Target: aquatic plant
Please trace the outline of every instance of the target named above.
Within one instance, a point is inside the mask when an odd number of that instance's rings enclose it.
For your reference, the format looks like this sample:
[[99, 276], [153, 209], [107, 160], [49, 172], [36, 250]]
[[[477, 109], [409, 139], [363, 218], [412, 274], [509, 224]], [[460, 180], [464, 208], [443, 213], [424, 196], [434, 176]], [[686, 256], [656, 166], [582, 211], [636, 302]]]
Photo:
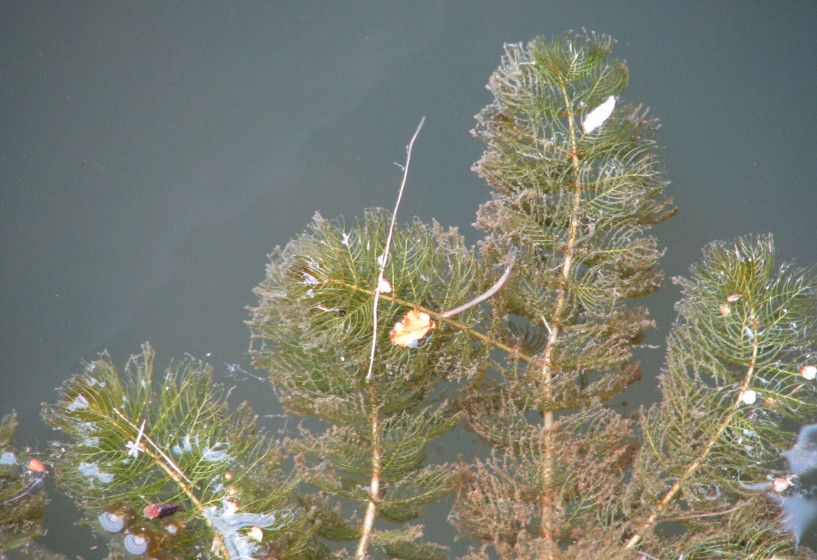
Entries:
[[[60, 484], [113, 538], [112, 552], [188, 558], [443, 558], [446, 544], [426, 541], [419, 519], [426, 505], [453, 494], [450, 522], [474, 544], [465, 558], [792, 558], [815, 558], [781, 523], [781, 498], [800, 489], [800, 475], [815, 463], [792, 427], [817, 417], [817, 298], [813, 271], [776, 263], [772, 236], [751, 236], [709, 245], [687, 278], [674, 279], [684, 289], [660, 381], [661, 402], [628, 416], [609, 404], [644, 373], [632, 356], [652, 324], [642, 300], [662, 285], [661, 250], [649, 228], [675, 214], [655, 147], [657, 124], [640, 105], [626, 102], [627, 65], [611, 58], [614, 41], [592, 33], [506, 46], [502, 62], [488, 83], [494, 99], [478, 116], [474, 135], [487, 145], [474, 169], [492, 187], [491, 198], [479, 208], [476, 225], [486, 234], [476, 247], [468, 247], [456, 230], [419, 221], [400, 225], [396, 213], [374, 208], [353, 220], [315, 218], [306, 231], [272, 254], [249, 319], [254, 366], [267, 372], [286, 413], [304, 420], [297, 435], [279, 443], [257, 430], [246, 405], [231, 412], [207, 365], [189, 360], [171, 365], [162, 381], [153, 379], [153, 350], [146, 345], [121, 374], [105, 354], [63, 385], [58, 402], [45, 408], [45, 420], [71, 438], [48, 463]], [[429, 461], [427, 448], [435, 439], [466, 425], [485, 446], [473, 456], [445, 463]], [[405, 186], [414, 136], [409, 147], [401, 190]]]
[[30, 457], [28, 452], [16, 449], [13, 439], [17, 424], [16, 415], [10, 414], [3, 417], [0, 423], [0, 551], [18, 548], [26, 545], [43, 533], [43, 517], [48, 501], [42, 487], [45, 476], [45, 468], [37, 457]]
[[[73, 439], [54, 466], [59, 485], [109, 533], [123, 536], [112, 540], [114, 550], [122, 549], [133, 554], [160, 553], [176, 558], [210, 554], [234, 560], [279, 550], [282, 557], [302, 558], [311, 534], [306, 516], [290, 495], [299, 481], [281, 472], [283, 457], [276, 443], [267, 435], [257, 432], [248, 406], [229, 411], [224, 393], [212, 382], [212, 368], [190, 360], [169, 366], [158, 386], [154, 386], [154, 351], [147, 343], [140, 354], [132, 357], [122, 375], [107, 354], [87, 364], [83, 372], [64, 382], [57, 402], [44, 408], [45, 421]], [[254, 541], [247, 528], [257, 527], [263, 538]]]

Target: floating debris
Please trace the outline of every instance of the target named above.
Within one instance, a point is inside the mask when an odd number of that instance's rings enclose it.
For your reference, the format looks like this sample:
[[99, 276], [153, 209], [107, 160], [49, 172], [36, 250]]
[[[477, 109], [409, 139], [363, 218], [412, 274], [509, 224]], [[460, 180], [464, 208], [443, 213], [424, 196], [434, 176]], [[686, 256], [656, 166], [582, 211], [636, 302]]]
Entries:
[[390, 333], [390, 339], [394, 345], [402, 347], [416, 347], [418, 342], [431, 330], [435, 327], [435, 322], [431, 319], [429, 314], [416, 309], [412, 309], [405, 314], [401, 321], [397, 322]]
[[168, 503], [148, 504], [143, 510], [143, 515], [147, 518], [153, 520], [167, 517], [183, 509], [180, 504]]
[[817, 376], [817, 367], [813, 365], [807, 365], [800, 368], [800, 373], [805, 379], [810, 380], [814, 380]]
[[750, 405], [756, 402], [757, 395], [754, 390], [749, 389], [744, 391], [740, 394], [740, 400], [745, 404]]
[[259, 526], [254, 526], [248, 531], [247, 536], [250, 538], [260, 543], [263, 539], [263, 531]]
[[90, 477], [95, 477], [101, 482], [106, 484], [112, 482], [114, 478], [113, 474], [101, 472], [97, 464], [81, 462], [78, 467], [79, 472], [84, 475]]
[[585, 134], [590, 133], [602, 126], [606, 120], [610, 117], [615, 107], [616, 101], [615, 96], [611, 95], [602, 103], [587, 114], [582, 123], [582, 127]]
[[14, 465], [17, 461], [17, 457], [15, 453], [6, 451], [0, 454], [0, 465]]
[[392, 289], [391, 285], [388, 280], [384, 279], [380, 279], [377, 289], [380, 293], [391, 293]]
[[82, 394], [77, 395], [72, 403], [67, 406], [68, 410], [71, 411], [79, 410], [87, 408], [89, 406], [89, 402]]

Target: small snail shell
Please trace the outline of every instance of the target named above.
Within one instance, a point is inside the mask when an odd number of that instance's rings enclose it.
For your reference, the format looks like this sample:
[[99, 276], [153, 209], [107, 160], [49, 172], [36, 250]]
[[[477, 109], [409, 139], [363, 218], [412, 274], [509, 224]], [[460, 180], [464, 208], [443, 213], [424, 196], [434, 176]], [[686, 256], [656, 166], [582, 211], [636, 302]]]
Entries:
[[152, 533], [142, 526], [131, 532], [132, 531], [126, 532], [123, 543], [128, 552], [135, 555], [139, 555], [144, 553], [149, 549], [151, 541], [153, 537]]
[[132, 524], [136, 517], [132, 509], [124, 504], [118, 503], [111, 506], [101, 513], [98, 517], [100, 524], [105, 531], [111, 533], [118, 533]]

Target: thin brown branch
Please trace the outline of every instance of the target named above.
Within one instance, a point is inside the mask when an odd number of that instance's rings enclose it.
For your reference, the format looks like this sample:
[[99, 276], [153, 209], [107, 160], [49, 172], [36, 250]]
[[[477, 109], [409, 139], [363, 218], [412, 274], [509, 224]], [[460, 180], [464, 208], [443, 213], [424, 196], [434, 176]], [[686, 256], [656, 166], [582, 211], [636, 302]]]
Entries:
[[[541, 375], [545, 392], [543, 402], [549, 402], [551, 398], [550, 390], [553, 374], [553, 355], [562, 330], [562, 323], [568, 298], [568, 285], [575, 257], [575, 247], [578, 237], [582, 212], [581, 208], [582, 204], [583, 187], [580, 177], [580, 167], [577, 149], [575, 122], [572, 114], [568, 116], [571, 149], [569, 155], [575, 178], [573, 187], [573, 197], [568, 237], [562, 265], [562, 285], [554, 307], [553, 319], [543, 356], [543, 362]], [[551, 518], [557, 506], [553, 501], [551, 489], [553, 477], [554, 461], [552, 445], [554, 421], [554, 413], [550, 410], [543, 410], [542, 436], [544, 451], [542, 474], [542, 489], [540, 531], [545, 540], [555, 547]], [[563, 83], [561, 88], [566, 108], [570, 106], [570, 101]]]
[[381, 257], [380, 268], [377, 281], [375, 285], [373, 303], [373, 319], [372, 340], [369, 363], [366, 380], [370, 380], [373, 372], [374, 358], [376, 349], [378, 324], [378, 306], [380, 295], [380, 290], [379, 288], [382, 284], [385, 268], [388, 262], [391, 245], [396, 222], [396, 218], [407, 180], [413, 147], [414, 143], [420, 132], [425, 121], [425, 117], [423, 117], [417, 127], [407, 147], [407, 155], [405, 164], [403, 167], [403, 175], [394, 209], [392, 213], [391, 221], [385, 247]]
[[151, 458], [155, 464], [164, 470], [169, 477], [177, 483], [199, 512], [201, 517], [213, 531], [215, 535], [212, 548], [214, 552], [218, 552], [228, 560], [232, 557], [224, 544], [220, 533], [212, 524], [204, 512], [204, 506], [192, 489], [200, 489], [183, 472], [169, 456], [144, 432], [145, 420], [139, 428], [117, 408], [112, 409], [127, 424], [133, 429], [137, 431], [135, 445], [139, 446], [139, 439], [144, 438], [152, 448], [145, 447], [141, 448], [147, 456]]
[[377, 280], [375, 284], [373, 302], [373, 320], [372, 339], [368, 370], [365, 380], [369, 401], [371, 429], [372, 463], [372, 470], [369, 489], [370, 498], [367, 505], [356, 556], [357, 560], [365, 560], [368, 556], [368, 545], [377, 511], [377, 502], [380, 498], [380, 473], [381, 465], [379, 408], [377, 395], [372, 379], [378, 332], [378, 307], [385, 268], [388, 262], [393, 235], [398, 211], [407, 180], [413, 147], [414, 143], [420, 132], [425, 121], [424, 116], [417, 127], [407, 147], [407, 155], [405, 164], [403, 168], [403, 175], [398, 195], [392, 215], [386, 242], [383, 252], [380, 258], [380, 268]]

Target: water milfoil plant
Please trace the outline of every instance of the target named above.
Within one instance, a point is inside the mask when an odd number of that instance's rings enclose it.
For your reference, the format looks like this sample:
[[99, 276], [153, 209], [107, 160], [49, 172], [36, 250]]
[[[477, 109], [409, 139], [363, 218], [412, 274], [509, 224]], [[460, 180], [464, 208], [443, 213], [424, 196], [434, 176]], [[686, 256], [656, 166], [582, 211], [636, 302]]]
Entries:
[[83, 372], [67, 381], [60, 391], [60, 400], [44, 409], [45, 421], [73, 439], [54, 467], [60, 486], [97, 520], [104, 531], [122, 536], [112, 540], [114, 550], [122, 549], [133, 554], [161, 554], [165, 557], [192, 557], [202, 554], [237, 560], [272, 550], [288, 550], [286, 557], [299, 558], [310, 535], [305, 516], [290, 495], [297, 481], [281, 474], [282, 455], [273, 439], [256, 431], [253, 419], [247, 406], [229, 411], [223, 392], [212, 383], [212, 369], [203, 363], [188, 361], [169, 366], [158, 386], [154, 386], [154, 351], [146, 344], [141, 354], [132, 357], [122, 375], [107, 354], [88, 364]]
[[[160, 380], [153, 372], [154, 351], [147, 345], [121, 371], [103, 354], [62, 386], [57, 403], [44, 407], [45, 420], [67, 437], [34, 463], [10, 442], [13, 418], [0, 426], [0, 513], [15, 529], [1, 533], [4, 548], [22, 547], [39, 532], [40, 482], [50, 473], [87, 513], [87, 522], [110, 535], [110, 559], [127, 553], [152, 558], [446, 558], [456, 535], [471, 544], [465, 559], [815, 558], [781, 522], [783, 499], [794, 492], [805, 493], [800, 476], [815, 464], [805, 431], [798, 442], [796, 427], [817, 417], [817, 303], [813, 270], [776, 264], [772, 236], [752, 236], [710, 244], [687, 278], [675, 279], [683, 291], [659, 376], [660, 402], [626, 416], [610, 403], [644, 376], [650, 384], [659, 372], [644, 372], [633, 356], [653, 324], [643, 302], [665, 281], [658, 264], [663, 251], [650, 229], [675, 213], [656, 148], [657, 123], [641, 105], [627, 100], [628, 68], [611, 54], [615, 43], [606, 35], [583, 34], [508, 46], [488, 85], [494, 100], [478, 115], [474, 135], [487, 146], [474, 169], [491, 187], [490, 199], [480, 207], [475, 224], [485, 236], [472, 248], [454, 228], [399, 219], [399, 201], [407, 184], [412, 138], [395, 209], [367, 209], [360, 218], [327, 220], [317, 214], [306, 231], [273, 252], [250, 313], [252, 363], [267, 374], [287, 415], [301, 419], [297, 433], [279, 442], [257, 427], [248, 406], [230, 408], [208, 365], [191, 360], [171, 364]], [[433, 503], [450, 509], [451, 539], [435, 543], [424, 537], [422, 513]], [[442, 435], [464, 432], [478, 444], [465, 456], [430, 460], [428, 450]]]

